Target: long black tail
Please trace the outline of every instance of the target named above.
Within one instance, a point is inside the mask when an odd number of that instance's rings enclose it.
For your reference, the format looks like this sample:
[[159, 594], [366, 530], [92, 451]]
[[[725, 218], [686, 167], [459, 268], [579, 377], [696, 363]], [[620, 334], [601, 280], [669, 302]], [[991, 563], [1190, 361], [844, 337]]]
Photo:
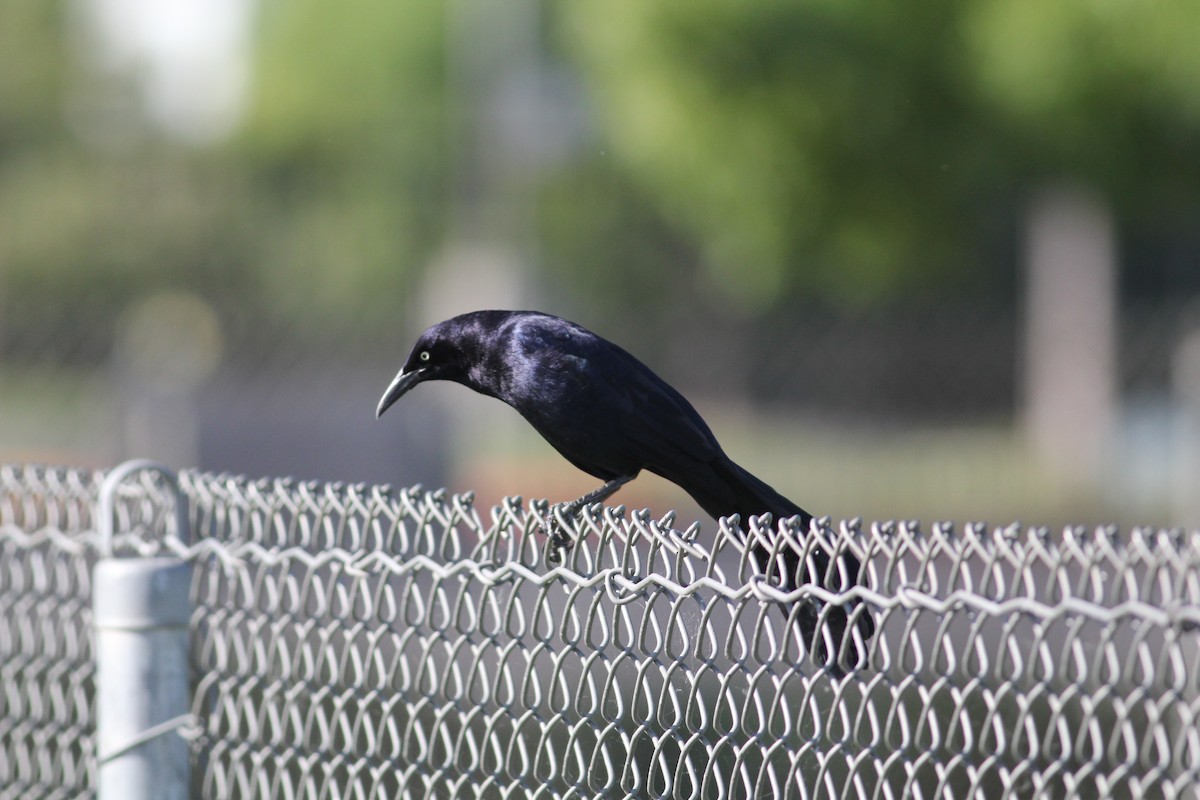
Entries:
[[[715, 487], [684, 487], [707, 513], [717, 518], [737, 513], [748, 530], [748, 517], [771, 513], [775, 527], [781, 519], [799, 516], [801, 529], [807, 531], [813, 516], [730, 459], [712, 465], [722, 487], [714, 492]], [[832, 591], [843, 591], [859, 580], [860, 562], [851, 552], [843, 551], [832, 566], [829, 554], [815, 547], [806, 562], [801, 556], [803, 542], [784, 542], [779, 547], [779, 558], [772, 563], [770, 546], [757, 545], [751, 551], [759, 570], [781, 582], [783, 590], [791, 591], [804, 584], [818, 584]], [[799, 619], [806, 644], [817, 660], [836, 668], [835, 660], [846, 636], [849, 618], [857, 608], [857, 603], [831, 607], [827, 612], [825, 635], [818, 635], [817, 625], [821, 611], [818, 603], [800, 611]], [[875, 632], [875, 623], [866, 608], [858, 612], [856, 626], [864, 645]], [[859, 661], [861, 654], [852, 641], [846, 649], [850, 661]]]

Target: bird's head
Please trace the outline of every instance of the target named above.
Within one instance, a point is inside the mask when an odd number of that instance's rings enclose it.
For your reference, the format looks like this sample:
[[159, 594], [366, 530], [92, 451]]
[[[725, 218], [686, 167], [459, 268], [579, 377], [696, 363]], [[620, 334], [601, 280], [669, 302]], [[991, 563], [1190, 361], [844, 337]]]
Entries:
[[513, 321], [530, 313], [490, 310], [471, 312], [437, 323], [420, 335], [403, 367], [386, 390], [377, 407], [377, 418], [416, 384], [431, 380], [447, 380], [460, 383], [486, 395], [497, 396], [504, 367], [495, 356], [502, 350], [505, 336]]
[[463, 346], [464, 342], [459, 331], [447, 329], [449, 323], [440, 323], [425, 331], [418, 339], [402, 368], [385, 391], [377, 407], [377, 418], [381, 415], [404, 394], [419, 383], [431, 380], [448, 380], [463, 382], [469, 365]]

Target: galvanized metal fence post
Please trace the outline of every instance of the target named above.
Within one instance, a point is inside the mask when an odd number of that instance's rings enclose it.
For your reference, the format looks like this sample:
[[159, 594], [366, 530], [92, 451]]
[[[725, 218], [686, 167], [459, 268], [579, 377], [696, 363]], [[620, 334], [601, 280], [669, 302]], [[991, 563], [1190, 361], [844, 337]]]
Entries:
[[93, 594], [96, 663], [98, 800], [186, 800], [189, 789], [189, 747], [179, 730], [190, 720], [188, 655], [189, 639], [191, 563], [174, 557], [114, 557], [112, 545], [117, 492], [121, 483], [133, 474], [148, 470], [158, 472], [175, 494], [177, 535], [186, 543], [188, 536], [187, 506], [173, 471], [152, 462], [133, 460], [110, 471], [100, 490], [98, 514], [101, 556], [94, 569]]

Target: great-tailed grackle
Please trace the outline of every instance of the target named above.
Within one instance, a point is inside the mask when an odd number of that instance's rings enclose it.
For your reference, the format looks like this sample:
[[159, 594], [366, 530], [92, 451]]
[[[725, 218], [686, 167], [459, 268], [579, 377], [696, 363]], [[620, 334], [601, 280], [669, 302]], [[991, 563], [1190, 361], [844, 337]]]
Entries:
[[[738, 513], [746, 526], [750, 517], [771, 513], [776, 521], [796, 516], [805, 531], [813, 517], [728, 458], [705, 422], [685, 398], [627, 351], [572, 322], [539, 312], [490, 310], [464, 314], [434, 325], [420, 336], [405, 364], [379, 401], [377, 417], [417, 383], [430, 380], [451, 380], [511, 405], [560, 453], [576, 467], [607, 482], [601, 488], [567, 505], [569, 513], [588, 503], [601, 502], [644, 469], [679, 485], [714, 519]], [[771, 547], [760, 544], [751, 549], [759, 569], [773, 576], [789, 591], [804, 583], [815, 583], [837, 591], [852, 584], [859, 572], [858, 558], [846, 551], [832, 570], [826, 553], [814, 548], [810, 562], [803, 565], [795, 543], [780, 543], [778, 560], [772, 565]], [[846, 632], [848, 606], [830, 607], [826, 619], [829, 636], [814, 642], [818, 613], [811, 603], [798, 616], [807, 645], [823, 660], [835, 659]], [[857, 628], [864, 643], [874, 633], [874, 623], [865, 608], [858, 615]], [[845, 650], [853, 657], [858, 649], [853, 645]]]

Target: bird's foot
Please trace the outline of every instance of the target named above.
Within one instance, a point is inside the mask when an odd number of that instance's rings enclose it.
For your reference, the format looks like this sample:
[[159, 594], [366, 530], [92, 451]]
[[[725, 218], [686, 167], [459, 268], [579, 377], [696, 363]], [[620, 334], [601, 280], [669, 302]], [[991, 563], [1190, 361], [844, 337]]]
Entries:
[[553, 565], [560, 564], [564, 556], [574, 546], [574, 540], [563, 528], [565, 520], [573, 518], [581, 511], [596, 503], [602, 502], [635, 477], [637, 472], [629, 475], [618, 476], [597, 489], [573, 501], [556, 505], [550, 508], [543, 518], [544, 527], [549, 537], [545, 554], [546, 562]]
[[576, 503], [565, 503], [551, 507], [543, 517], [543, 525], [548, 537], [544, 552], [544, 557], [547, 563], [553, 566], [561, 564], [566, 556], [574, 546], [575, 540], [559, 520], [571, 518], [580, 508]]

